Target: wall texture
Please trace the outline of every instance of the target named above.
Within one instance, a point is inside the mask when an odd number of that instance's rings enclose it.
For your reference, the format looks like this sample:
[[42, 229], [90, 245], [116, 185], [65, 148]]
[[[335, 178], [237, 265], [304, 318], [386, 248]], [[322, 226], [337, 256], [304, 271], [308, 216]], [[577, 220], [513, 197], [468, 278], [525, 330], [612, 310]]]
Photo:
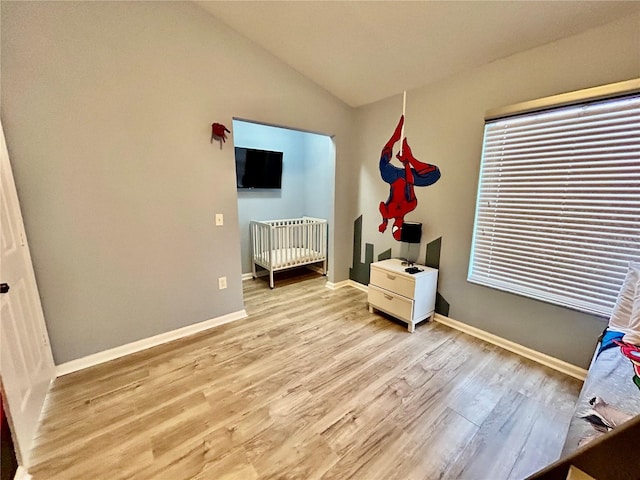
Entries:
[[[423, 249], [420, 258], [424, 258], [424, 243], [442, 236], [439, 290], [450, 304], [450, 317], [553, 356], [584, 367], [588, 365], [598, 335], [605, 326], [604, 320], [522, 297], [471, 284], [466, 281], [472, 234], [485, 112], [492, 108], [574, 90], [628, 79], [640, 76], [640, 16], [634, 16], [539, 48], [518, 54], [451, 78], [407, 93], [406, 124], [405, 133], [417, 159], [439, 165], [443, 177], [435, 185], [417, 189], [418, 207], [406, 219], [423, 222]], [[388, 185], [382, 182], [378, 168], [380, 150], [392, 133], [402, 111], [402, 98], [398, 96], [358, 109], [356, 116], [355, 148], [360, 166], [358, 212], [363, 214], [363, 242], [375, 245], [375, 256], [391, 247], [396, 256], [400, 245], [392, 239], [389, 230], [384, 235], [377, 231], [381, 219], [377, 205], [388, 197]]]
[[241, 247], [242, 273], [252, 272], [249, 227], [251, 220], [265, 220], [295, 218], [310, 216], [331, 220], [333, 209], [335, 154], [332, 141], [329, 136], [235, 120], [233, 124], [234, 140], [236, 146], [277, 151], [283, 152], [283, 172], [281, 189], [238, 190], [238, 211]]
[[[232, 116], [335, 135], [337, 162], [348, 155], [353, 111], [323, 90], [217, 21], [198, 6], [189, 2], [1, 2], [2, 117], [56, 362], [60, 363], [242, 309], [240, 250], [232, 138], [222, 149], [209, 143], [210, 125], [214, 120], [230, 126]], [[350, 250], [340, 248], [329, 266], [338, 278], [346, 279]], [[335, 221], [348, 231], [354, 208], [337, 213]], [[217, 277], [227, 275], [229, 288], [220, 292], [217, 288]], [[225, 213], [225, 227], [214, 227], [214, 213]], [[345, 190], [336, 195], [337, 202], [353, 196]], [[349, 237], [343, 233], [337, 240], [349, 245]], [[337, 169], [351, 171], [347, 163]]]

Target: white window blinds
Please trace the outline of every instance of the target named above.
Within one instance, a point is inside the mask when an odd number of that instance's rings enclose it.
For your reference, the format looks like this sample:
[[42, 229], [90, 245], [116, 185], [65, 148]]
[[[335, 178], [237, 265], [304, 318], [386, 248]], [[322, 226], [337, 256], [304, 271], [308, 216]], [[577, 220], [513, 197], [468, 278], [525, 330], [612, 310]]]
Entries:
[[473, 282], [598, 315], [609, 316], [630, 261], [640, 259], [640, 96], [635, 95], [486, 122], [473, 238], [468, 280]]

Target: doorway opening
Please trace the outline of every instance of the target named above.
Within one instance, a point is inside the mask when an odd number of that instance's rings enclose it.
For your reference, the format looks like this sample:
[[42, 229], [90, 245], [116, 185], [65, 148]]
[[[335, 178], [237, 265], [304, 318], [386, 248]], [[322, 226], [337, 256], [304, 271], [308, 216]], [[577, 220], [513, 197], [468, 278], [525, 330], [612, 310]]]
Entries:
[[242, 271], [243, 279], [251, 278], [252, 273], [249, 225], [251, 220], [270, 220], [300, 218], [305, 216], [326, 219], [328, 223], [329, 249], [329, 267], [331, 271], [333, 237], [335, 186], [335, 145], [332, 138], [327, 135], [233, 118], [233, 131], [234, 146], [255, 149], [282, 152], [282, 167], [281, 188], [261, 189], [238, 189], [238, 213], [240, 233]]

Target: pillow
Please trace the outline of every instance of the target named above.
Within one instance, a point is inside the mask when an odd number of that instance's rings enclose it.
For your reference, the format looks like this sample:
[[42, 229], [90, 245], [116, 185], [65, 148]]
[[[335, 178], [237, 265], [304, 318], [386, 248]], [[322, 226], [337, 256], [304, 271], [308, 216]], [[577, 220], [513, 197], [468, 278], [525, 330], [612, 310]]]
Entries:
[[628, 270], [609, 321], [608, 329], [619, 331], [625, 333], [629, 333], [629, 324], [631, 320], [634, 300], [636, 293], [637, 285], [640, 278], [640, 262], [630, 262]]
[[626, 332], [622, 340], [623, 342], [635, 345], [640, 346], [640, 278], [636, 283], [635, 296], [633, 300], [632, 311]]

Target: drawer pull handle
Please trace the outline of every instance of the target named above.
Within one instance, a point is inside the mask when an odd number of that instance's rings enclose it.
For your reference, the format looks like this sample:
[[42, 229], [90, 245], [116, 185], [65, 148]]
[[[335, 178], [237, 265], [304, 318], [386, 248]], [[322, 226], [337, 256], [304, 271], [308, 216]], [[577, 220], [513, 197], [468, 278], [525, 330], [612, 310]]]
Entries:
[[391, 301], [392, 299], [393, 301], [393, 297], [391, 295], [383, 294], [386, 299]]
[[393, 280], [397, 279], [396, 278], [396, 276], [388, 274], [386, 275], [388, 279]]

